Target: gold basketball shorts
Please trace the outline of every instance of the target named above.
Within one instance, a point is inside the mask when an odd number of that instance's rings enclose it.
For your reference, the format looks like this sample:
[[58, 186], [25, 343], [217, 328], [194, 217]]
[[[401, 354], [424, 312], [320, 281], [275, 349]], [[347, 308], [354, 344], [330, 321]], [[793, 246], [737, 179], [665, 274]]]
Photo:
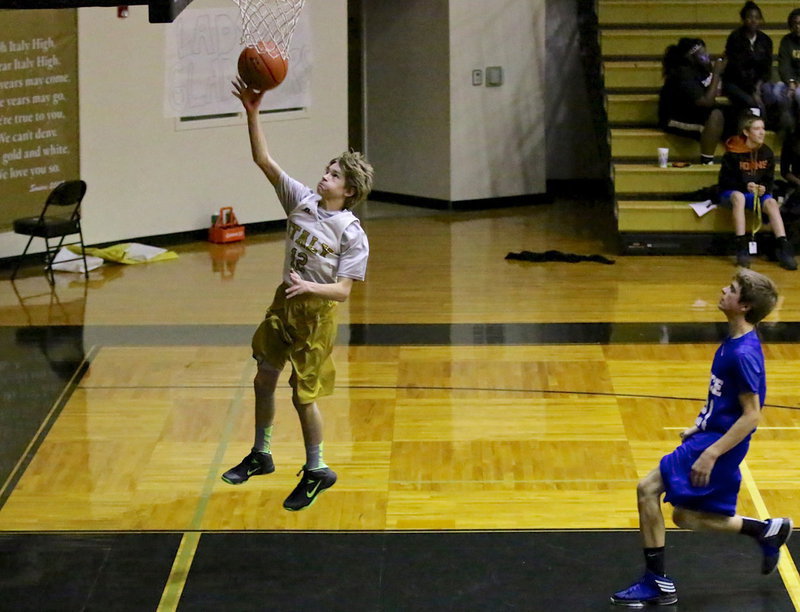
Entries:
[[253, 356], [259, 364], [265, 363], [279, 370], [283, 369], [288, 360], [293, 368], [290, 383], [300, 403], [311, 403], [319, 397], [333, 394], [335, 380], [335, 368], [331, 354], [336, 337], [337, 327], [336, 318], [337, 302], [305, 293], [287, 300], [285, 296], [286, 284], [281, 284], [277, 289], [272, 303], [252, 339]]

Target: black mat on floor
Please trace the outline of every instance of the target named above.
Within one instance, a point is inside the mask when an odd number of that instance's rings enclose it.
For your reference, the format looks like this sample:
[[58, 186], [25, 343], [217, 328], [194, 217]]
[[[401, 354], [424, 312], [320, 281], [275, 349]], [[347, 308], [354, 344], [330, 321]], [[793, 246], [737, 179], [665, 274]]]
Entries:
[[[180, 605], [180, 610], [297, 610], [314, 609], [330, 611], [460, 610], [490, 611], [509, 610], [576, 611], [609, 610], [609, 594], [628, 585], [641, 574], [641, 554], [637, 532], [602, 532], [567, 531], [555, 532], [295, 533], [215, 533], [202, 536]], [[670, 531], [668, 545], [668, 568], [678, 585], [679, 605], [665, 608], [708, 612], [791, 611], [793, 606], [778, 574], [761, 577], [758, 547], [747, 538]]]
[[161, 534], [112, 534], [92, 535], [70, 534], [0, 534], [0, 610], [31, 611], [56, 610], [60, 611], [109, 610], [157, 610], [182, 534]]

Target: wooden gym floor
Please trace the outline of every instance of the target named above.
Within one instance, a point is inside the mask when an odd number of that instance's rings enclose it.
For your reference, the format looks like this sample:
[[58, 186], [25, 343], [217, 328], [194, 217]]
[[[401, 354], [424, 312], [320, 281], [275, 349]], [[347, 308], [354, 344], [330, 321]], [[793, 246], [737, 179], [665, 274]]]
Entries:
[[[249, 236], [243, 244], [215, 245], [203, 242], [176, 245], [177, 260], [138, 266], [102, 266], [88, 282], [60, 273], [52, 294], [41, 272], [30, 267], [16, 283], [0, 279], [0, 342], [3, 349], [0, 427], [0, 610], [606, 610], [609, 595], [641, 574], [635, 495], [636, 481], [677, 444], [679, 430], [691, 424], [705, 397], [711, 357], [726, 328], [715, 304], [735, 269], [724, 257], [624, 257], [615, 255], [611, 214], [607, 203], [561, 200], [551, 204], [483, 212], [446, 213], [368, 202], [360, 212], [372, 243], [369, 277], [340, 309], [337, 392], [320, 402], [326, 422], [325, 460], [339, 473], [339, 483], [303, 513], [289, 513], [280, 508], [304, 459], [299, 427], [283, 383], [273, 445], [277, 471], [234, 488], [220, 481], [220, 474], [248, 452], [252, 439], [252, 365], [248, 341], [281, 275], [283, 232]], [[740, 512], [757, 517], [800, 516], [800, 415], [796, 382], [800, 364], [800, 277], [761, 259], [753, 267], [771, 275], [783, 291], [779, 307], [762, 327], [768, 363], [768, 406], [744, 467]], [[775, 576], [759, 576], [759, 551], [750, 539], [681, 532], [669, 523], [667, 569], [676, 578], [683, 610], [794, 610], [800, 602], [800, 579], [793, 559], [800, 555], [800, 538], [794, 539]], [[508, 252], [553, 250], [584, 255], [601, 253], [616, 263], [530, 263], [505, 260]]]

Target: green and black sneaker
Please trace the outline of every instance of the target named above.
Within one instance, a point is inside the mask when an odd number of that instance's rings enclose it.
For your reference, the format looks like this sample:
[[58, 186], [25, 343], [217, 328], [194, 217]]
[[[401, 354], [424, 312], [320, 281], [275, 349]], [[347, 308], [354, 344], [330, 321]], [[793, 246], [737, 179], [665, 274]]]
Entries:
[[314, 503], [318, 495], [332, 486], [337, 481], [337, 474], [327, 467], [311, 470], [307, 470], [304, 466], [298, 474], [302, 473], [302, 477], [299, 483], [289, 496], [285, 500], [283, 505], [284, 509], [291, 511], [297, 511], [302, 510]]
[[252, 476], [268, 474], [274, 472], [275, 468], [272, 456], [271, 454], [258, 452], [253, 449], [248, 456], [243, 459], [241, 463], [225, 472], [221, 477], [224, 482], [234, 485], [242, 484]]

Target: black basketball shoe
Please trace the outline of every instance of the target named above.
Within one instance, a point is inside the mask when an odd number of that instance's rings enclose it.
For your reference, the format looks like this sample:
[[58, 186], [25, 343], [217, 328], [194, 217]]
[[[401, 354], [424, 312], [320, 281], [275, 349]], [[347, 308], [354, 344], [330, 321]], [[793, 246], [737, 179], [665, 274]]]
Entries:
[[308, 471], [304, 466], [298, 474], [303, 473], [300, 482], [284, 502], [283, 506], [286, 510], [293, 511], [297, 511], [302, 510], [313, 504], [319, 494], [331, 487], [337, 481], [337, 474], [327, 467]]
[[248, 480], [251, 476], [262, 475], [272, 473], [275, 469], [273, 459], [271, 454], [258, 452], [253, 449], [248, 456], [243, 459], [241, 463], [225, 472], [222, 476], [222, 480], [229, 484], [236, 485], [241, 484]]
[[764, 533], [757, 539], [763, 551], [762, 574], [769, 574], [774, 571], [780, 558], [780, 547], [787, 542], [791, 536], [793, 527], [791, 519], [787, 518], [774, 518], [768, 520]]

